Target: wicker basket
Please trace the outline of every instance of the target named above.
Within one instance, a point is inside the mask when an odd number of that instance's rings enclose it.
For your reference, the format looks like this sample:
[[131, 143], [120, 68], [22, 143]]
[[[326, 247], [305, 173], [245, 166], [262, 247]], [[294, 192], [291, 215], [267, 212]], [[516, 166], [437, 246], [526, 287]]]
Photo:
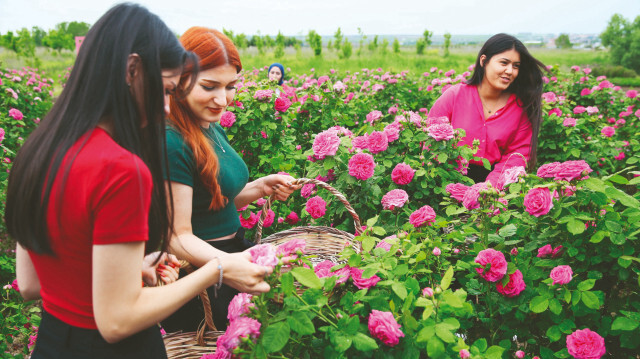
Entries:
[[[215, 353], [217, 338], [225, 333], [222, 331], [218, 331], [214, 324], [210, 301], [206, 289], [199, 294], [199, 296], [202, 302], [205, 315], [204, 319], [197, 332], [179, 332], [166, 334], [163, 339], [167, 353], [168, 359], [198, 359], [205, 354]], [[194, 267], [185, 261], [181, 261], [181, 268], [190, 273], [194, 271]]]
[[[258, 222], [254, 241], [256, 244], [265, 243], [270, 243], [274, 245], [278, 245], [293, 239], [304, 239], [306, 243], [306, 253], [315, 256], [309, 259], [315, 263], [323, 261], [327, 259], [336, 262], [338, 255], [345, 247], [350, 246], [358, 253], [362, 250], [360, 242], [356, 241], [354, 235], [338, 229], [324, 226], [303, 226], [294, 228], [273, 234], [266, 238], [262, 239], [263, 222], [275, 198], [273, 194], [264, 205]], [[298, 185], [313, 184], [327, 190], [339, 199], [353, 218], [356, 234], [359, 235], [362, 231], [360, 219], [344, 195], [326, 183], [315, 179], [302, 178], [298, 178], [291, 184]]]

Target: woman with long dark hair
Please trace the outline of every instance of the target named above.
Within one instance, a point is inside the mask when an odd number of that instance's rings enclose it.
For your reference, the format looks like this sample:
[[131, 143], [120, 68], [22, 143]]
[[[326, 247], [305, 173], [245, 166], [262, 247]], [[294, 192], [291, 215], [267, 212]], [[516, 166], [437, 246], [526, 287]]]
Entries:
[[472, 78], [466, 83], [455, 85], [445, 91], [435, 103], [429, 113], [429, 117], [437, 117], [446, 116], [454, 128], [463, 128], [467, 136], [460, 142], [471, 146], [474, 140], [479, 140], [479, 149], [475, 156], [487, 159], [492, 166], [492, 171], [487, 170], [479, 163], [472, 162], [469, 167], [468, 176], [478, 182], [487, 180], [496, 185], [501, 174], [506, 169], [517, 166], [526, 166], [530, 172], [536, 167], [538, 134], [541, 121], [541, 101], [544, 65], [530, 54], [524, 45], [515, 37], [502, 33], [493, 36], [485, 42], [478, 54]]
[[214, 257], [193, 274], [164, 287], [140, 287], [144, 253], [166, 250], [172, 231], [172, 194], [163, 181], [164, 117], [168, 111], [167, 96], [178, 88], [183, 68], [191, 68], [190, 73], [197, 74], [197, 58], [182, 47], [175, 36], [159, 18], [141, 6], [123, 3], [112, 8], [92, 26], [81, 48], [66, 86], [58, 100], [18, 153], [9, 178], [5, 219], [10, 235], [17, 240], [17, 275], [22, 294], [27, 300], [42, 296], [44, 312], [32, 358], [163, 358], [166, 354], [157, 323], [177, 309], [202, 290], [222, 280], [240, 290], [254, 292], [268, 291], [270, 287], [261, 279], [271, 269], [251, 263], [247, 253]]
[[[198, 267], [220, 251], [229, 252], [242, 252], [252, 245], [245, 237], [237, 209], [266, 196], [276, 194], [277, 199], [284, 200], [298, 187], [291, 185], [292, 176], [273, 174], [249, 181], [249, 170], [240, 156], [233, 148], [219, 122], [228, 105], [233, 101], [236, 91], [236, 85], [242, 66], [237, 48], [229, 38], [219, 31], [203, 27], [191, 27], [179, 38], [186, 50], [195, 52], [200, 59], [198, 75], [193, 90], [184, 98], [171, 97], [169, 122], [166, 134], [169, 172], [166, 179], [174, 195], [174, 221], [176, 229], [170, 251]], [[204, 317], [202, 305], [196, 298], [161, 324], [169, 332], [181, 330], [194, 331]], [[210, 290], [213, 318], [217, 329], [222, 330], [227, 327], [227, 311], [229, 303], [237, 292], [234, 288], [223, 286], [217, 290]], [[182, 76], [191, 76], [188, 72]]]

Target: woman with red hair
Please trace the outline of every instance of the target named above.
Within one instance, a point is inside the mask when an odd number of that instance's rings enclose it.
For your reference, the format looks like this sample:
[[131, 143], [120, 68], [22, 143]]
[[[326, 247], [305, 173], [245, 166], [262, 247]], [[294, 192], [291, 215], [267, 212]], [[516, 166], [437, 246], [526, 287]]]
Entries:
[[[194, 52], [200, 59], [200, 70], [191, 91], [184, 97], [172, 96], [166, 142], [168, 158], [168, 169], [165, 178], [173, 193], [173, 218], [175, 229], [170, 251], [198, 267], [212, 258], [227, 253], [243, 251], [252, 245], [244, 236], [237, 210], [260, 198], [274, 194], [278, 200], [285, 200], [297, 187], [291, 185], [292, 177], [281, 175], [271, 175], [249, 182], [249, 171], [241, 157], [231, 146], [225, 132], [218, 122], [235, 95], [238, 76], [242, 66], [236, 47], [224, 34], [216, 30], [200, 27], [191, 27], [179, 39], [186, 50]], [[162, 323], [167, 331], [194, 331], [204, 317], [201, 303], [195, 298]], [[228, 304], [238, 291], [230, 287], [222, 285], [210, 291], [214, 321], [219, 330], [226, 328]], [[183, 77], [190, 76], [187, 70]]]

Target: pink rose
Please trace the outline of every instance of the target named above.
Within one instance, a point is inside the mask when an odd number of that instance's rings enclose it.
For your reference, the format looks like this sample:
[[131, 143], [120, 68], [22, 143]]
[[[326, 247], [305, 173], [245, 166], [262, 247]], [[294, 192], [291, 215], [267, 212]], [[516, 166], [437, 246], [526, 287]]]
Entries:
[[281, 112], [286, 112], [289, 107], [291, 106], [291, 102], [288, 98], [284, 97], [279, 97], [275, 100], [274, 105], [274, 107], [276, 111]]
[[254, 94], [253, 98], [259, 101], [264, 102], [268, 102], [271, 98], [273, 95], [273, 90], [259, 90]]
[[615, 128], [610, 126], [604, 126], [602, 130], [601, 129], [601, 134], [606, 137], [612, 137], [615, 133]]
[[382, 248], [386, 251], [388, 252], [390, 249], [392, 245], [388, 242], [383, 239], [379, 242], [378, 243], [375, 248]]
[[442, 253], [440, 248], [439, 247], [435, 247], [432, 252], [433, 255], [436, 256], [440, 256], [441, 254]]
[[624, 152], [620, 152], [617, 156], [614, 156], [614, 160], [615, 159], [619, 161], [623, 160], [626, 157]]
[[232, 126], [236, 121], [236, 117], [234, 113], [230, 111], [227, 111], [222, 114], [220, 121], [220, 125], [223, 127], [228, 128]]
[[399, 185], [404, 185], [409, 184], [412, 180], [414, 176], [415, 172], [410, 166], [404, 163], [398, 163], [392, 171], [391, 176], [393, 182]]
[[23, 115], [22, 112], [17, 109], [13, 108], [12, 107], [9, 111], [9, 116], [13, 118], [18, 121], [22, 120], [23, 119]]
[[568, 127], [575, 127], [576, 125], [576, 119], [567, 117], [563, 121], [563, 126]]
[[480, 204], [478, 200], [480, 196], [480, 192], [487, 189], [487, 186], [485, 182], [481, 182], [475, 184], [468, 188], [463, 197], [462, 202], [465, 208], [469, 210], [479, 208]]
[[503, 173], [500, 176], [496, 185], [497, 188], [500, 189], [509, 184], [517, 182], [521, 176], [526, 176], [526, 169], [522, 166], [515, 166], [507, 169], [503, 169]]
[[511, 249], [510, 254], [513, 256], [517, 256], [519, 253], [518, 249], [515, 247]]
[[561, 265], [556, 267], [552, 270], [550, 274], [550, 278], [553, 279], [553, 285], [558, 284], [563, 285], [569, 283], [572, 279], [572, 275], [573, 273], [571, 267], [567, 265]]
[[382, 197], [381, 204], [383, 205], [383, 209], [388, 210], [394, 210], [392, 209], [403, 207], [408, 200], [408, 196], [407, 192], [401, 189], [395, 189], [390, 191]]
[[244, 219], [243, 215], [239, 215], [241, 225], [243, 228], [250, 229], [254, 227], [257, 223], [259, 219], [259, 216], [252, 212], [249, 212], [249, 218]]
[[543, 165], [538, 168], [538, 172], [535, 174], [539, 177], [544, 178], [552, 178], [556, 176], [556, 171], [558, 170], [558, 166], [560, 166], [560, 162], [553, 162], [551, 163], [547, 163]]
[[563, 246], [561, 245], [555, 248], [554, 248], [551, 254], [552, 258], [556, 258], [561, 256], [563, 252]]
[[273, 210], [269, 209], [267, 212], [267, 214], [263, 222], [263, 227], [266, 228], [270, 227], [273, 223], [275, 218], [275, 214]]
[[276, 250], [274, 246], [270, 244], [260, 244], [254, 246], [249, 249], [249, 253], [251, 254], [251, 261], [259, 265], [274, 267], [277, 265], [278, 261], [276, 254]]
[[568, 353], [577, 359], [600, 359], [606, 352], [604, 340], [598, 333], [594, 332], [587, 328], [581, 330], [577, 330], [566, 337], [566, 342]]
[[310, 198], [307, 202], [305, 207], [306, 211], [310, 214], [312, 218], [316, 219], [321, 217], [325, 215], [326, 211], [326, 202], [319, 195], [314, 197]]
[[426, 297], [433, 297], [434, 293], [433, 289], [430, 287], [425, 287], [422, 291], [422, 295]]
[[5, 134], [5, 133], [4, 129], [0, 128], [0, 143], [4, 140]]
[[629, 90], [626, 92], [626, 96], [631, 99], [633, 99], [637, 97], [638, 95], [638, 91], [634, 90]]
[[460, 359], [467, 359], [471, 357], [471, 356], [470, 352], [466, 349], [461, 349], [459, 353]]
[[395, 123], [393, 123], [386, 126], [383, 131], [386, 134], [388, 142], [392, 142], [398, 139], [400, 131], [399, 124]]
[[317, 192], [315, 184], [311, 183], [304, 184], [301, 190], [301, 196], [304, 198], [308, 198], [313, 194]]
[[575, 179], [579, 179], [583, 177], [592, 172], [592, 170], [588, 164], [583, 160], [577, 160], [575, 161], [566, 161], [562, 163], [557, 167], [554, 179], [557, 180], [562, 180], [571, 181]]
[[349, 174], [354, 177], [361, 180], [366, 180], [373, 176], [374, 172], [375, 164], [372, 154], [362, 153], [358, 153], [351, 157], [348, 163]]
[[435, 223], [436, 214], [432, 207], [425, 205], [411, 214], [409, 218], [409, 222], [416, 228], [418, 228], [427, 225], [431, 226], [434, 221]]
[[527, 212], [532, 216], [539, 217], [548, 213], [553, 206], [552, 196], [551, 191], [547, 188], [533, 188], [525, 195], [524, 200], [524, 205]]
[[314, 266], [314, 271], [319, 278], [321, 278], [333, 276], [337, 276], [336, 284], [344, 283], [348, 280], [351, 274], [351, 268], [347, 265], [340, 269], [334, 271], [333, 268], [337, 265], [330, 260], [326, 260], [319, 263]]
[[383, 132], [377, 131], [373, 131], [367, 138], [367, 146], [373, 155], [374, 154], [385, 151], [388, 147], [388, 140], [386, 134]]
[[362, 275], [364, 270], [352, 267], [350, 273], [351, 277], [353, 281], [354, 285], [360, 289], [367, 289], [376, 285], [381, 279], [376, 275], [371, 276], [373, 277], [367, 278], [363, 278]]
[[291, 225], [295, 225], [300, 219], [298, 215], [294, 212], [293, 211], [285, 218], [285, 222]]
[[[495, 282], [501, 280], [507, 272], [507, 263], [503, 253], [490, 248], [480, 251], [474, 261], [479, 264], [483, 267], [475, 269], [481, 276], [481, 277], [490, 282]], [[490, 268], [485, 271], [485, 266], [490, 263]]]
[[352, 139], [352, 146], [357, 149], [367, 149], [368, 143], [368, 139], [367, 141], [368, 134], [363, 135], [365, 136], [358, 136]]
[[239, 317], [230, 323], [223, 335], [218, 338], [216, 343], [217, 351], [223, 350], [225, 352], [232, 353], [234, 349], [239, 346], [242, 338], [249, 338], [256, 339], [260, 334], [261, 323], [254, 319], [246, 317]]
[[466, 192], [470, 187], [460, 183], [451, 183], [453, 184], [448, 184], [445, 189], [451, 196], [453, 198], [460, 202], [462, 201]]
[[522, 359], [526, 356], [525, 355], [524, 351], [520, 350], [517, 350], [515, 354], [516, 358], [521, 359]]
[[583, 88], [581, 91], [580, 95], [582, 96], [586, 96], [591, 94], [592, 92], [592, 90], [588, 88]]
[[17, 279], [14, 279], [11, 284], [11, 286], [16, 292], [20, 292], [20, 291]]
[[398, 344], [401, 337], [404, 337], [404, 333], [400, 330], [401, 326], [397, 322], [391, 312], [383, 312], [374, 309], [369, 316], [368, 321], [368, 328], [372, 336], [382, 341], [386, 345], [392, 347]]
[[576, 106], [573, 111], [574, 114], [580, 114], [585, 112], [586, 110], [586, 108], [582, 106]]
[[496, 288], [498, 292], [504, 296], [509, 298], [517, 296], [526, 289], [526, 285], [523, 279], [523, 276], [520, 270], [516, 270], [513, 274], [509, 275], [509, 282], [504, 286], [500, 280], [496, 285]]
[[538, 252], [537, 257], [539, 258], [543, 258], [547, 257], [553, 253], [552, 245], [548, 244], [538, 249]]
[[368, 115], [367, 113], [365, 122], [373, 123], [375, 121], [381, 118], [382, 117], [382, 113], [381, 111], [373, 110], [375, 111], [371, 111]]
[[435, 124], [437, 125], [432, 125], [427, 128], [428, 134], [437, 141], [448, 140], [452, 139], [454, 136], [454, 131], [453, 127], [449, 124]]
[[252, 295], [247, 293], [237, 293], [233, 298], [230, 303], [228, 307], [228, 313], [227, 317], [230, 322], [246, 314], [250, 313], [250, 309], [256, 306], [251, 302]]
[[267, 202], [266, 199], [262, 198], [260, 198], [256, 200], [256, 205], [259, 207], [263, 207], [266, 202]]
[[595, 106], [588, 106], [586, 109], [587, 113], [590, 115], [592, 115], [599, 112], [599, 109]]
[[284, 257], [288, 256], [297, 255], [298, 252], [305, 253], [306, 245], [306, 241], [301, 238], [295, 238], [281, 244], [276, 247], [276, 255], [280, 257]]
[[314, 142], [312, 147], [314, 154], [318, 159], [322, 159], [326, 156], [334, 156], [339, 148], [340, 143], [340, 139], [335, 131], [328, 130], [320, 133], [315, 137]]
[[562, 115], [562, 110], [558, 108], [553, 108], [555, 109], [550, 110], [548, 114], [550, 116], [555, 115], [559, 117], [563, 116]]

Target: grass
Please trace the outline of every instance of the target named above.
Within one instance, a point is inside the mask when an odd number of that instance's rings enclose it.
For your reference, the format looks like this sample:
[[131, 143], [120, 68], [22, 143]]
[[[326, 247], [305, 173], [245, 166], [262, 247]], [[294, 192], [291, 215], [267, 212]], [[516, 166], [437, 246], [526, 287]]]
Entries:
[[[452, 47], [449, 57], [443, 57], [443, 49], [439, 47], [428, 48], [423, 55], [416, 55], [414, 47], [403, 47], [398, 54], [393, 53], [390, 45], [384, 54], [380, 49], [372, 52], [365, 48], [359, 56], [358, 49], [354, 47], [352, 56], [348, 59], [339, 59], [337, 51], [324, 48], [321, 56], [315, 57], [310, 48], [303, 48], [297, 52], [292, 48], [287, 48], [283, 57], [276, 59], [271, 51], [261, 54], [254, 48], [240, 50], [244, 68], [249, 70], [266, 66], [274, 62], [279, 62], [291, 69], [290, 74], [303, 74], [314, 68], [316, 73], [325, 74], [332, 69], [355, 72], [365, 68], [381, 68], [387, 71], [398, 72], [406, 70], [414, 74], [424, 73], [434, 66], [444, 70], [454, 69], [458, 73], [464, 72], [475, 60], [479, 46], [464, 46]], [[12, 51], [0, 47], [0, 68], [21, 68], [25, 66], [35, 67], [46, 72], [47, 76], [58, 80], [75, 61], [75, 53], [68, 51], [56, 52], [46, 48], [37, 48], [35, 58], [19, 57]], [[529, 48], [530, 52], [545, 64], [559, 66], [561, 70], [566, 71], [573, 65], [583, 66], [606, 65], [610, 63], [607, 52], [590, 50], [567, 50], [536, 48]], [[632, 84], [626, 86], [636, 86], [640, 79], [636, 79]]]

